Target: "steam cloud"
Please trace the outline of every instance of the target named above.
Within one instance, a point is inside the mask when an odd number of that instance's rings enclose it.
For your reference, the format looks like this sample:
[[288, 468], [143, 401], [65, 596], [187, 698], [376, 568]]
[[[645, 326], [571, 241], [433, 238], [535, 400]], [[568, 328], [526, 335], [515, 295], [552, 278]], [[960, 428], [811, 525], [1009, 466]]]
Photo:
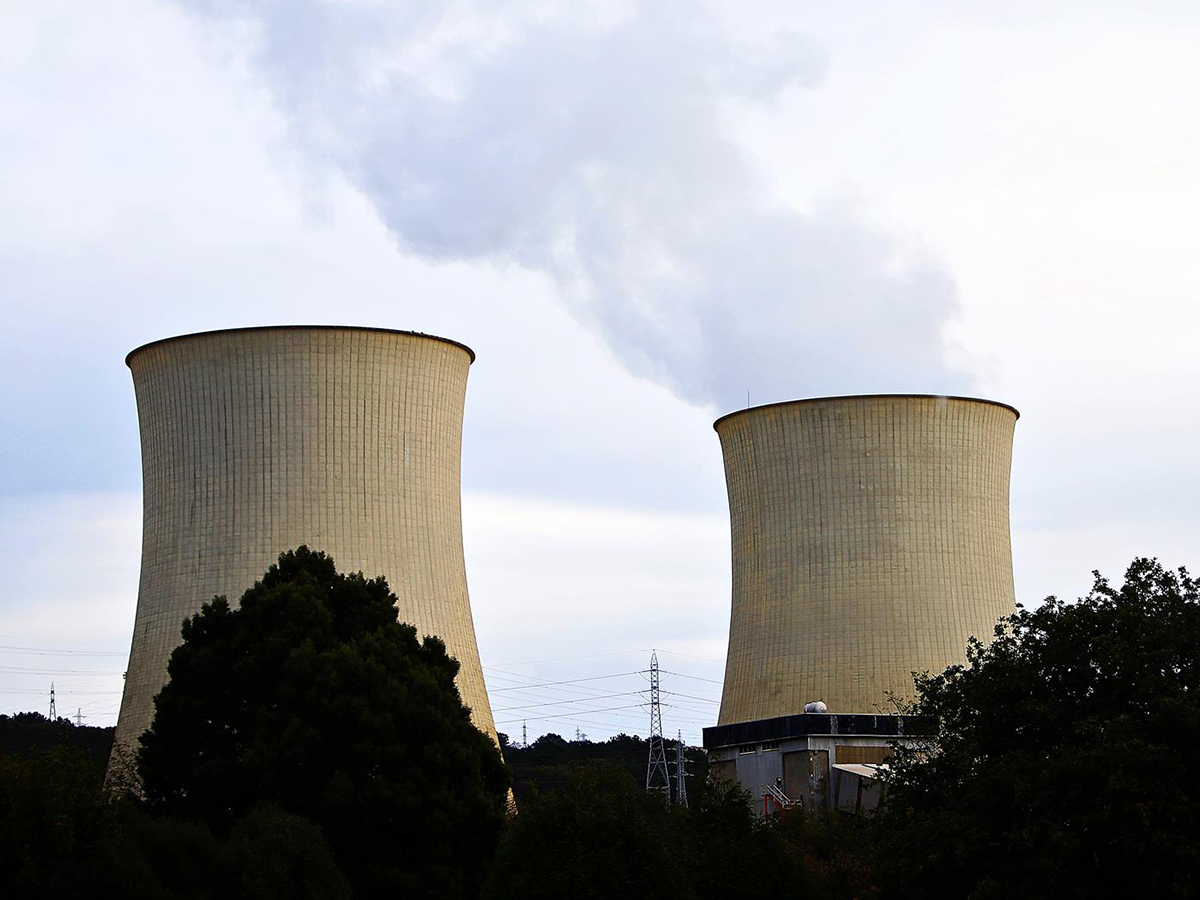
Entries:
[[598, 330], [630, 371], [666, 385], [689, 402], [726, 409], [743, 406], [749, 388], [756, 403], [824, 393], [952, 390], [957, 379], [945, 363], [944, 326], [957, 307], [951, 281], [929, 262], [897, 264], [906, 249], [834, 204], [811, 216], [772, 205], [746, 151], [726, 136], [731, 109], [770, 103], [792, 85], [814, 86], [825, 71], [821, 50], [798, 34], [779, 34], [763, 45], [743, 43], [701, 17], [699, 4], [658, 0], [627, 5], [510, 3], [387, 4], [364, 0], [252, 1], [235, 5], [194, 0], [189, 5], [242, 35], [264, 71], [298, 141], [345, 172], [374, 202], [402, 246], [432, 258], [503, 257], [551, 275], [576, 315]]

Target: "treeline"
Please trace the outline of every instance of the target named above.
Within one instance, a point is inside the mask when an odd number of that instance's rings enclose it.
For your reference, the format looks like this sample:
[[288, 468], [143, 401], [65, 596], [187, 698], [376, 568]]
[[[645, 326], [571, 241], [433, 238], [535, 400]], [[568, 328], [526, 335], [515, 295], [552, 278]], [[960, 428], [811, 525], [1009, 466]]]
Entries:
[[11, 716], [0, 714], [0, 754], [22, 753], [32, 750], [47, 750], [63, 746], [78, 748], [99, 764], [103, 765], [108, 759], [115, 729], [111, 727], [101, 727], [77, 725], [69, 719], [62, 717], [52, 720], [36, 712], [18, 712]]
[[[638, 785], [644, 787], [649, 753], [649, 740], [635, 735], [619, 734], [604, 741], [593, 742], [586, 739], [568, 740], [555, 733], [544, 734], [527, 747], [510, 743], [507, 735], [500, 733], [503, 754], [512, 778], [512, 788], [519, 801], [526, 798], [535, 790], [547, 791], [566, 788], [573, 784], [578, 770], [598, 768], [615, 770], [625, 773]], [[701, 747], [685, 747], [685, 786], [690, 797], [707, 778], [708, 766], [707, 756]], [[677, 740], [665, 738], [664, 745], [673, 792], [675, 788]]]
[[[542, 791], [565, 788], [572, 784], [576, 770], [591, 768], [614, 769], [625, 773], [644, 787], [650, 741], [635, 735], [619, 734], [603, 741], [591, 741], [586, 738], [569, 740], [555, 733], [544, 734], [528, 746], [511, 743], [507, 734], [499, 733], [499, 740], [512, 780], [512, 789], [517, 799], [523, 799], [536, 789]], [[10, 715], [0, 715], [0, 754], [20, 754], [28, 751], [72, 747], [82, 751], [100, 766], [108, 760], [115, 730], [111, 727], [80, 726], [63, 716], [53, 721], [37, 712], [21, 712]], [[692, 795], [706, 779], [708, 768], [707, 756], [701, 747], [685, 747], [685, 779], [687, 792]], [[670, 774], [674, 785], [677, 740], [665, 738], [664, 745]]]
[[[667, 807], [660, 795], [648, 795], [625, 764], [630, 757], [605, 752], [611, 742], [565, 742], [570, 748], [555, 748], [552, 770], [566, 780], [547, 787], [532, 779], [488, 864], [486, 878], [472, 890], [446, 889], [434, 881], [408, 896], [471, 897], [499, 900], [558, 897], [565, 891], [582, 898], [613, 898], [627, 892], [666, 892], [693, 900], [715, 900], [771, 894], [792, 897], [851, 898], [870, 887], [870, 869], [861, 854], [846, 853], [846, 847], [862, 848], [866, 823], [840, 816], [792, 814], [771, 823], [755, 819], [747, 796], [729, 785], [712, 785], [702, 779], [689, 786], [689, 808]], [[52, 749], [5, 750], [0, 758], [0, 893], [7, 898], [89, 898], [121, 895], [162, 900], [389, 897], [398, 894], [357, 885], [345, 874], [320, 825], [271, 803], [257, 803], [225, 829], [214, 829], [208, 822], [157, 815], [145, 801], [105, 791], [102, 764], [65, 738]], [[33, 713], [18, 717], [31, 732], [48, 721]], [[410, 828], [385, 828], [395, 841], [412, 835]], [[616, 747], [646, 743], [626, 736]]]
[[304, 818], [268, 804], [257, 806], [226, 834], [217, 836], [206, 823], [154, 816], [134, 797], [115, 795], [104, 787], [104, 767], [84, 750], [65, 741], [55, 748], [0, 752], [0, 896], [14, 900], [83, 900], [92, 898], [133, 897], [143, 900], [210, 900], [221, 898], [351, 898], [351, 894], [319, 828]]
[[749, 796], [731, 784], [702, 781], [689, 796], [689, 807], [667, 806], [659, 795], [647, 793], [629, 774], [612, 767], [576, 767], [567, 786], [549, 791], [533, 790], [506, 831], [483, 896], [488, 900], [551, 900], [565, 895], [600, 900], [630, 896], [669, 896], [701, 900], [776, 897], [839, 900], [868, 895], [874, 891], [867, 847], [869, 822], [852, 817], [794, 810], [772, 821], [760, 821], [753, 814]]

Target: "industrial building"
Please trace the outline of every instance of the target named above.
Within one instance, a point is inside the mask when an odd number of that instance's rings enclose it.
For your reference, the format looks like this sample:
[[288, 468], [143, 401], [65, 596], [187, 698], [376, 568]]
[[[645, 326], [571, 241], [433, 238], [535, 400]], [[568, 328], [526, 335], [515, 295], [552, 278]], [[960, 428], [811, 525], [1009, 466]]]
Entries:
[[829, 808], [857, 812], [875, 807], [881, 792], [880, 768], [885, 767], [893, 741], [921, 740], [922, 723], [914, 717], [898, 715], [844, 715], [812, 712], [704, 729], [704, 740], [713, 776], [738, 783], [753, 796], [758, 814], [767, 815], [796, 804], [807, 809]]
[[814, 787], [853, 771], [839, 768], [880, 765], [890, 741], [905, 737], [894, 699], [912, 699], [914, 670], [937, 672], [964, 659], [969, 637], [989, 638], [998, 619], [1015, 609], [1009, 521], [1009, 482], [1016, 409], [993, 401], [928, 395], [865, 395], [795, 401], [739, 410], [715, 421], [725, 462], [732, 532], [732, 599], [728, 655], [718, 725], [705, 730], [705, 744], [715, 765], [758, 797], [791, 788], [835, 806], [832, 792]]
[[461, 343], [421, 334], [373, 328], [286, 326], [215, 331], [161, 340], [135, 349], [127, 357], [137, 397], [143, 468], [144, 520], [140, 583], [129, 664], [116, 733], [117, 746], [132, 748], [153, 717], [153, 698], [165, 682], [168, 657], [180, 640], [180, 623], [217, 594], [235, 600], [262, 575], [282, 551], [304, 544], [329, 553], [340, 570], [385, 576], [398, 601], [400, 619], [442, 639], [461, 667], [456, 683], [477, 727], [496, 738], [477, 647], [467, 589], [461, 528], [460, 459], [466, 381], [475, 354]]

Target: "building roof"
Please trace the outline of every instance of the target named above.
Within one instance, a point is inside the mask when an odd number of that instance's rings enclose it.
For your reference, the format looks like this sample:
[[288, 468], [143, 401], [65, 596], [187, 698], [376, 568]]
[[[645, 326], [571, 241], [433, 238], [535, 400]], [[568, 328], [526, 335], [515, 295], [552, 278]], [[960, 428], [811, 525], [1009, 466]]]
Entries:
[[703, 745], [706, 749], [818, 735], [845, 735], [895, 737], [929, 734], [929, 724], [919, 717], [895, 715], [802, 713], [794, 715], [703, 728]]
[[888, 766], [884, 764], [842, 763], [840, 764], [832, 764], [831, 768], [859, 776], [864, 778], [877, 779], [887, 772]]

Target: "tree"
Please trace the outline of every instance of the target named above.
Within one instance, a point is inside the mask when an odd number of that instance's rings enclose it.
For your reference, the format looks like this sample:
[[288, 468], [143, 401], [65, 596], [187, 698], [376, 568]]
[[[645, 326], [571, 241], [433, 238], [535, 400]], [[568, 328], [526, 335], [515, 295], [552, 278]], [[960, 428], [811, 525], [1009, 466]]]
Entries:
[[679, 859], [669, 851], [669, 815], [660, 798], [648, 796], [629, 775], [614, 768], [576, 770], [570, 789], [534, 793], [522, 803], [499, 855], [487, 895], [492, 900], [574, 897], [603, 899], [633, 896], [679, 896], [686, 881]]
[[53, 721], [37, 712], [17, 712], [11, 715], [0, 715], [0, 754], [25, 752], [38, 749], [46, 750], [65, 745], [77, 747], [102, 765], [108, 758], [115, 729], [111, 726], [103, 728], [76, 724], [67, 718], [60, 717]]
[[1036, 610], [1021, 609], [1001, 622], [991, 645], [971, 642], [967, 664], [918, 679], [916, 713], [929, 717], [936, 730], [931, 747], [896, 751], [886, 802], [877, 818], [877, 879], [885, 894], [901, 897], [1130, 896], [1192, 897], [1200, 887], [1200, 790], [1196, 776], [1200, 753], [1200, 585], [1185, 570], [1167, 571], [1154, 559], [1136, 559], [1116, 589], [1097, 573], [1091, 593], [1074, 604], [1050, 598]]
[[[640, 784], [644, 783], [649, 742], [637, 736], [619, 734], [602, 741], [593, 742], [585, 738], [569, 741], [557, 734], [547, 733], [538, 738], [529, 746], [508, 746], [505, 750], [505, 759], [512, 777], [513, 790], [518, 802], [524, 801], [535, 785], [540, 791], [550, 788], [568, 788], [572, 783], [574, 771], [581, 767], [615, 767], [626, 772]], [[689, 793], [694, 793], [706, 779], [708, 768], [706, 755], [701, 748], [685, 748], [688, 774], [687, 781]], [[669, 758], [673, 758], [676, 741], [666, 738], [665, 743]]]
[[508, 778], [496, 745], [473, 726], [453, 682], [459, 666], [435, 636], [418, 641], [414, 627], [397, 622], [396, 601], [384, 579], [339, 574], [328, 556], [302, 547], [284, 554], [233, 608], [223, 596], [214, 599], [183, 624], [183, 641], [170, 657], [168, 683], [157, 697], [154, 724], [142, 737], [137, 763], [148, 805], [153, 813], [204, 822], [222, 836], [257, 803], [268, 803], [316, 822], [357, 895], [404, 891], [409, 896], [460, 897], [476, 894], [503, 827]]
[[72, 888], [77, 885], [80, 865], [90, 859], [112, 825], [113, 813], [102, 786], [103, 766], [80, 749], [63, 744], [48, 750], [30, 750], [20, 754], [0, 753], [0, 897], [73, 897]]
[[585, 898], [619, 898], [629, 896], [667, 896], [699, 900], [739, 900], [745, 898], [810, 896], [799, 857], [791, 854], [773, 824], [755, 818], [747, 794], [729, 783], [700, 783], [690, 808], [667, 807], [660, 795], [647, 793], [630, 774], [611, 766], [576, 766], [567, 790], [535, 791], [524, 801], [507, 834], [485, 896], [492, 900], [551, 900], [565, 896]]

